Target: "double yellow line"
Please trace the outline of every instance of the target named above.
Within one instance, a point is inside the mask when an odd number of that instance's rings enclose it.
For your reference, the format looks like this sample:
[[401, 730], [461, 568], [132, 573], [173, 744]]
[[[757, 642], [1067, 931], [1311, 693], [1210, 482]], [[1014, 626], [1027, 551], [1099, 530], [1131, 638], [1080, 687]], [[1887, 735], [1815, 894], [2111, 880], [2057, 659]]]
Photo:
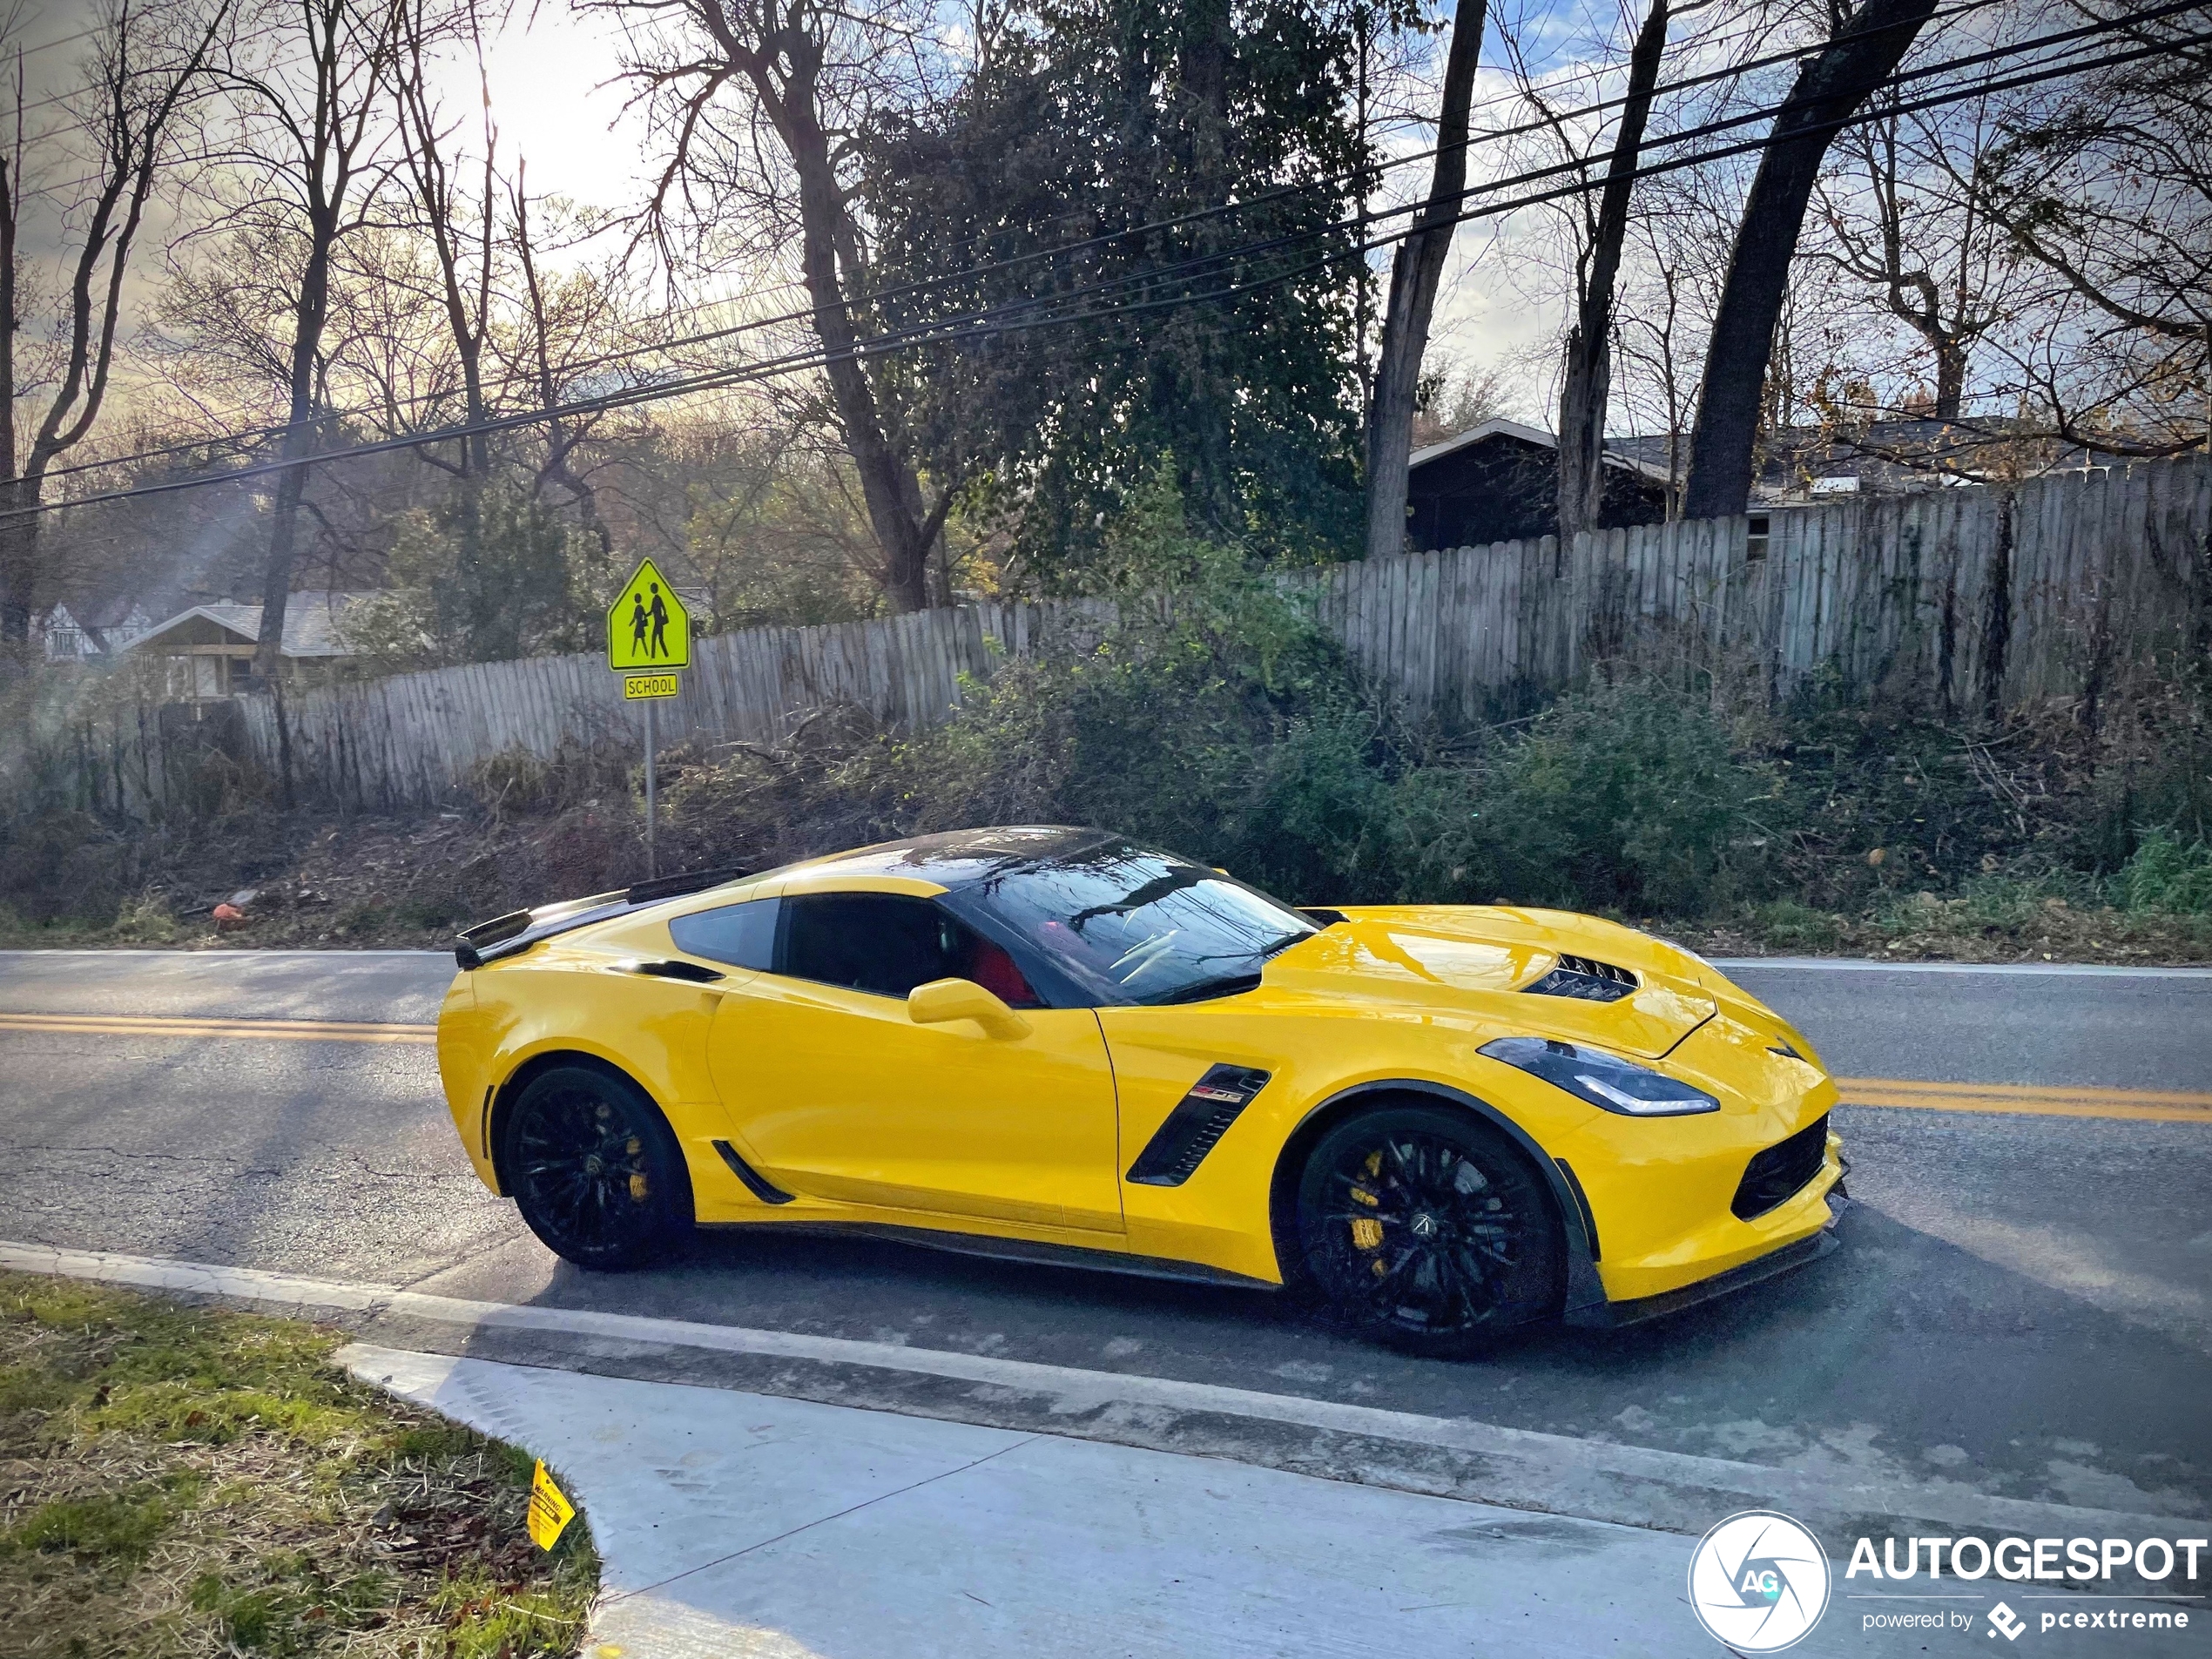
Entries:
[[1856, 1106], [2212, 1123], [2212, 1094], [2159, 1090], [2125, 1090], [2068, 1085], [2047, 1086], [1933, 1082], [1907, 1080], [1836, 1078], [1841, 1103]]
[[223, 1039], [235, 1038], [431, 1045], [436, 1041], [435, 1026], [349, 1022], [225, 1019], [214, 1017], [168, 1018], [125, 1015], [0, 1013], [0, 1032], [20, 1031], [91, 1035]]
[[[1836, 1084], [1843, 1104], [1865, 1107], [2212, 1123], [2212, 1093], [2101, 1089], [2087, 1087], [1934, 1082], [1918, 1080], [1838, 1078]], [[433, 1045], [436, 1028], [430, 1025], [324, 1021], [154, 1017], [132, 1015], [0, 1013], [0, 1033], [11, 1031], [193, 1039], [248, 1039]]]

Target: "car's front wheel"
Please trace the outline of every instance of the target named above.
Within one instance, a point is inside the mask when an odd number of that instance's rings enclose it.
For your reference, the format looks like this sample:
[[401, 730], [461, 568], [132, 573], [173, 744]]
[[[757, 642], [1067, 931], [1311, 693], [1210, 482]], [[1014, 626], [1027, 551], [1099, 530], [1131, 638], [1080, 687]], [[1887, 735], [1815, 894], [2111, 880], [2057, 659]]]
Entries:
[[582, 1267], [613, 1271], [643, 1265], [661, 1256], [690, 1224], [689, 1184], [679, 1150], [663, 1117], [634, 1086], [588, 1067], [562, 1066], [543, 1072], [527, 1085], [506, 1123], [503, 1169], [507, 1184], [527, 1225], [553, 1252]]
[[1564, 1268], [1559, 1231], [1539, 1178], [1504, 1136], [1467, 1114], [1443, 1107], [1409, 1104], [1368, 1110], [1326, 1131], [1307, 1158], [1297, 1193], [1297, 1243], [1303, 1275], [1338, 1315], [1366, 1334], [1417, 1352], [1442, 1357], [1474, 1352], [1505, 1329], [1543, 1317], [1557, 1306]]

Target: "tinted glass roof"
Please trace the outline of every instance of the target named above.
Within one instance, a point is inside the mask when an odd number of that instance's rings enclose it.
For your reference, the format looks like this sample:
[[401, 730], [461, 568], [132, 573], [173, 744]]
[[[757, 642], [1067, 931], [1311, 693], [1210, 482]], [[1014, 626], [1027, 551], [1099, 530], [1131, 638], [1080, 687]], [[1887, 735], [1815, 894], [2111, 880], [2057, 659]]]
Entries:
[[824, 864], [853, 873], [913, 875], [953, 889], [1010, 865], [1049, 863], [1099, 847], [1118, 844], [1122, 839], [1100, 830], [1058, 826], [1015, 826], [957, 831], [866, 847], [824, 860]]

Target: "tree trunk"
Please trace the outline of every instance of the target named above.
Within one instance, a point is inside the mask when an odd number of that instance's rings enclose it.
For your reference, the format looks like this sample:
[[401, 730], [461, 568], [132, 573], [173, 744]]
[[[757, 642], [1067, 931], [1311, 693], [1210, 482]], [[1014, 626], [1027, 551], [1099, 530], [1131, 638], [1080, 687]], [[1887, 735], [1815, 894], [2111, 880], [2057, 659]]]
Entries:
[[1368, 503], [1366, 555], [1370, 559], [1394, 555], [1404, 550], [1412, 425], [1419, 378], [1438, 288], [1465, 182], [1470, 104], [1485, 23], [1486, 0], [1462, 0], [1452, 26], [1438, 129], [1438, 145], [1429, 198], [1414, 217], [1411, 234], [1395, 251], [1371, 405], [1366, 450]]
[[1748, 506], [1762, 393], [1791, 262], [1812, 189], [1838, 122], [1847, 118], [1891, 76], [1935, 8], [1936, 0], [1865, 0], [1800, 73], [1768, 141], [1743, 210], [1712, 331], [1692, 440], [1683, 511], [1691, 519], [1739, 514]]
[[[17, 462], [16, 343], [21, 320], [19, 314], [17, 237], [20, 173], [13, 156], [0, 156], [0, 465], [8, 474], [4, 489], [0, 489], [0, 506], [17, 515], [0, 520], [0, 646], [28, 646], [36, 565], [37, 516], [21, 511], [35, 504], [35, 487], [30, 499], [25, 499], [24, 481], [17, 476]], [[19, 63], [17, 106], [22, 103]]]
[[[1205, 210], [1223, 208], [1230, 200], [1230, 66], [1235, 46], [1229, 0], [1187, 0], [1178, 53], [1177, 88], [1187, 177], [1187, 209]], [[1179, 333], [1188, 353], [1181, 383], [1167, 395], [1189, 400], [1192, 454], [1176, 457], [1184, 474], [1186, 504], [1201, 523], [1224, 531], [1232, 530], [1239, 518], [1231, 424], [1236, 391], [1224, 368], [1216, 331], [1199, 311], [1178, 316], [1170, 326]], [[1232, 239], [1226, 218], [1217, 214], [1193, 226], [1190, 255], [1206, 259], [1224, 253]], [[1234, 267], [1216, 273], [1227, 278]]]
[[[280, 454], [286, 462], [303, 461], [314, 447], [315, 369], [327, 312], [330, 260], [337, 228], [334, 212], [316, 215], [295, 318], [289, 386], [289, 421]], [[295, 466], [280, 472], [273, 510], [270, 540], [263, 570], [260, 624], [253, 663], [253, 674], [264, 684], [273, 684], [280, 671], [282, 636], [296, 545], [297, 522], [306, 481], [306, 467]]]
[[856, 347], [858, 336], [840, 280], [838, 246], [845, 203], [826, 135], [813, 116], [811, 85], [788, 88], [779, 98], [764, 72], [754, 75], [756, 90], [775, 120], [793, 162], [801, 209], [802, 273], [813, 307], [813, 324], [826, 360], [824, 368], [847, 448], [853, 456], [873, 531], [884, 556], [884, 591], [900, 612], [929, 608], [928, 539], [924, 536], [919, 484], [911, 464], [891, 441]]
[[1632, 48], [1625, 100], [1608, 172], [1575, 323], [1568, 336], [1561, 388], [1557, 450], [1558, 545], [1567, 550], [1579, 532], [1599, 526], [1603, 495], [1603, 443], [1609, 396], [1610, 351], [1615, 287], [1640, 148], [1668, 36], [1671, 0], [1654, 0]]
[[0, 511], [9, 516], [0, 521], [0, 645], [29, 646], [33, 604], [40, 518], [37, 510], [40, 497], [39, 480], [17, 478], [0, 483]]
[[1963, 341], [1945, 336], [1933, 341], [1937, 360], [1937, 373], [1934, 415], [1939, 421], [1955, 421], [1960, 417], [1967, 366], [1967, 353]]

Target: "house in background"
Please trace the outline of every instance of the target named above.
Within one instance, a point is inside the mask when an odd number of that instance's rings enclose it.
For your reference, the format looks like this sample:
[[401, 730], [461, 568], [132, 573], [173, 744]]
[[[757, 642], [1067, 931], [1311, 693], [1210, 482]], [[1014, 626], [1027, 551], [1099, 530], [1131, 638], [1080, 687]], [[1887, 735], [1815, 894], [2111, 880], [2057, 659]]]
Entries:
[[74, 607], [59, 604], [34, 621], [34, 631], [49, 663], [84, 663], [125, 650], [153, 625], [152, 617], [136, 602], [126, 601], [81, 602]]
[[[1541, 537], [1557, 533], [1556, 438], [1541, 429], [1499, 417], [1415, 452], [1408, 462], [1408, 545], [1421, 551]], [[1600, 521], [1606, 529], [1659, 523], [1666, 517], [1667, 469], [1608, 442]]]
[[[2032, 423], [2006, 418], [1979, 415], [1948, 420], [1918, 416], [1848, 424], [1796, 426], [1766, 431], [1760, 435], [1750, 499], [1752, 509], [1816, 504], [1858, 496], [1891, 496], [2106, 466], [2125, 456], [2048, 436]], [[1608, 448], [1656, 471], [1663, 480], [1669, 456], [1669, 437], [1663, 433], [1608, 440]], [[1687, 434], [1674, 440], [1675, 458], [1686, 469], [1689, 446]]]
[[[219, 603], [196, 606], [151, 628], [123, 648], [127, 655], [162, 664], [166, 700], [199, 703], [224, 699], [245, 691], [260, 631], [261, 605]], [[347, 637], [346, 617], [356, 607], [381, 595], [300, 590], [289, 595], [280, 653], [287, 679], [323, 680], [361, 654]]]

